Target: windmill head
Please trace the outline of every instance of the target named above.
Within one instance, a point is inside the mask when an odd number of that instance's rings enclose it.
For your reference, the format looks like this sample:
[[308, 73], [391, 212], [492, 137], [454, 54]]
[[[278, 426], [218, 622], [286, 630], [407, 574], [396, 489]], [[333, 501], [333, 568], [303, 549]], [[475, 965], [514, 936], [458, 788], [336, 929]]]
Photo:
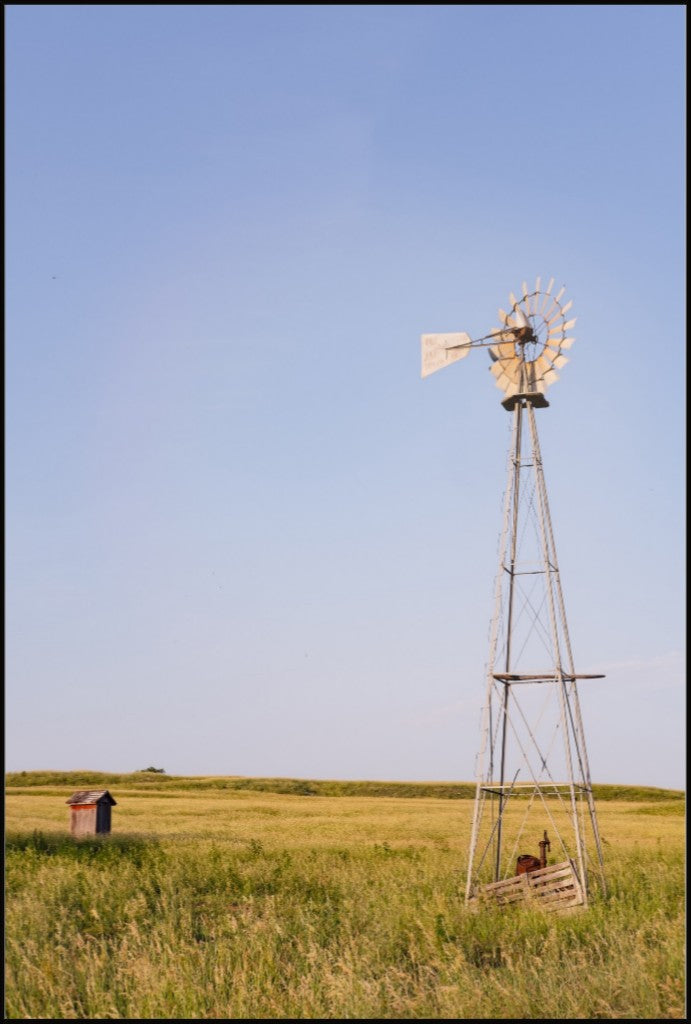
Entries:
[[557, 371], [569, 361], [563, 353], [573, 345], [574, 338], [568, 335], [577, 320], [566, 318], [573, 302], [562, 303], [564, 287], [553, 297], [554, 278], [543, 291], [538, 277], [533, 291], [523, 282], [521, 297], [509, 294], [510, 310], [499, 309], [500, 327], [493, 328], [489, 335], [473, 340], [466, 334], [422, 334], [422, 378], [466, 356], [472, 348], [487, 347], [492, 364], [489, 369], [504, 394], [503, 405], [510, 409], [520, 400], [528, 400], [535, 406], [546, 406], [545, 390], [558, 379]]

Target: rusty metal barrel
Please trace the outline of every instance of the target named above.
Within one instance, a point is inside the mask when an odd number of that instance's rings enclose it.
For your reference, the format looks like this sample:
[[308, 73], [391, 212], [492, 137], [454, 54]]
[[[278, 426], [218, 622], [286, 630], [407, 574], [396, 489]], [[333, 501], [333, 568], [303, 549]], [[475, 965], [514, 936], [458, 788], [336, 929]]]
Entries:
[[539, 869], [542, 866], [538, 858], [529, 854], [518, 855], [516, 867], [516, 874], [518, 875]]

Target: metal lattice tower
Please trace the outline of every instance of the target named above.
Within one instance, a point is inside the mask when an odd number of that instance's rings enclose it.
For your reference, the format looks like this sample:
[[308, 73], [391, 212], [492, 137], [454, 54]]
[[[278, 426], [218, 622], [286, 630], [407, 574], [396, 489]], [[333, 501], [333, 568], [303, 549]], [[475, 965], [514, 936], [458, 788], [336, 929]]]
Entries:
[[572, 870], [579, 903], [587, 904], [595, 865], [604, 889], [603, 860], [578, 693], [578, 680], [603, 677], [576, 673], [570, 641], [537, 428], [535, 410], [549, 407], [544, 393], [568, 358], [563, 354], [574, 343], [569, 334], [576, 319], [566, 320], [572, 302], [562, 304], [563, 289], [552, 296], [553, 279], [543, 292], [538, 278], [534, 291], [523, 284], [520, 299], [510, 294], [510, 311], [499, 310], [501, 326], [475, 341], [466, 334], [422, 335], [422, 377], [466, 356], [472, 348], [487, 347], [492, 363], [490, 369], [504, 395], [502, 405], [512, 415], [510, 443], [486, 677], [486, 694], [482, 719], [482, 739], [476, 767], [476, 790], [467, 870], [466, 901], [473, 900], [481, 890], [510, 891], [499, 884], [506, 880], [518, 881], [522, 861], [534, 861], [524, 848], [539, 846], [543, 869], [548, 847]]

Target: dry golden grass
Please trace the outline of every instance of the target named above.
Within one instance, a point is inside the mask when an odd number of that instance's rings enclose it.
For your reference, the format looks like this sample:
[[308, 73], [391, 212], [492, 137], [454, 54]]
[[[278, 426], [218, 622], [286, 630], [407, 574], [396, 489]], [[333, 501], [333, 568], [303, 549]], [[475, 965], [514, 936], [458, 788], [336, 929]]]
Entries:
[[[112, 812], [114, 833], [125, 836], [152, 833], [159, 837], [186, 836], [197, 839], [258, 840], [268, 846], [289, 847], [337, 845], [358, 846], [368, 842], [387, 842], [392, 844], [443, 845], [465, 852], [469, 841], [473, 802], [428, 798], [310, 797], [241, 792], [191, 794], [186, 791], [161, 793], [119, 789], [112, 791], [118, 803]], [[683, 800], [663, 804], [608, 801], [597, 806], [603, 843], [656, 849], [660, 842], [677, 842], [683, 833]], [[62, 832], [69, 830], [69, 809], [65, 803], [72, 790], [58, 786], [51, 794], [13, 788], [6, 793], [6, 825], [8, 830]]]
[[76, 842], [68, 836], [68, 786], [12, 791], [7, 794], [7, 943], [6, 1010], [8, 1018], [300, 1019], [497, 1019], [684, 1018], [684, 802], [606, 802], [598, 805], [609, 887], [587, 911], [569, 918], [546, 917], [536, 911], [467, 913], [462, 898], [473, 801], [445, 799], [296, 796], [234, 791], [143, 791], [114, 786], [113, 836]]

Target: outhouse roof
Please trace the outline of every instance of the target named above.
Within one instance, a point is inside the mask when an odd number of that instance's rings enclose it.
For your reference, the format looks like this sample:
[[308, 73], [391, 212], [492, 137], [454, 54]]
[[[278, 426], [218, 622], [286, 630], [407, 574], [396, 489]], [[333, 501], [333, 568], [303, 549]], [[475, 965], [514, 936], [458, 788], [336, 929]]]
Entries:
[[68, 804], [95, 804], [107, 802], [111, 805], [115, 805], [116, 801], [107, 790], [95, 791], [77, 791], [65, 802]]

